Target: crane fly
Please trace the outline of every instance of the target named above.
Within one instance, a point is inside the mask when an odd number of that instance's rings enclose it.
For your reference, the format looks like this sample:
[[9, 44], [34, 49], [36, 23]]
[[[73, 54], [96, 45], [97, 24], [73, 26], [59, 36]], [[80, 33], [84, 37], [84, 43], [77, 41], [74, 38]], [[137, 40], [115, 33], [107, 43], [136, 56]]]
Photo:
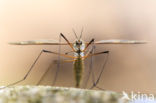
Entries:
[[[97, 55], [104, 54], [108, 54], [109, 52], [110, 51], [105, 51], [94, 53], [96, 52], [92, 52], [93, 50], [93, 48], [88, 50], [89, 46], [94, 45], [111, 44], [142, 44], [146, 43], [145, 41], [129, 40], [118, 40], [116, 39], [108, 40], [94, 41], [94, 38], [92, 39], [88, 42], [84, 42], [82, 39], [82, 30], [81, 33], [79, 37], [77, 36], [75, 32], [74, 33], [76, 38], [75, 42], [69, 42], [69, 41], [61, 32], [60, 34], [60, 38], [62, 38], [67, 42], [62, 42], [59, 40], [60, 41], [52, 40], [34, 40], [28, 41], [12, 42], [9, 44], [18, 45], [60, 45], [67, 45], [71, 48], [74, 55], [70, 55], [67, 53], [54, 52], [52, 51], [46, 50], [42, 50], [39, 55], [34, 62], [24, 77], [24, 78], [18, 81], [8, 85], [9, 86], [14, 85], [25, 80], [31, 71], [42, 53], [50, 53], [58, 55], [59, 57], [62, 56], [67, 58], [71, 58], [69, 60], [65, 60], [65, 62], [73, 62], [74, 71], [75, 77], [75, 87], [80, 88], [81, 86], [82, 79], [84, 67], [84, 60], [89, 57], [91, 57]], [[96, 87], [99, 81], [101, 75], [100, 73], [98, 80], [96, 81], [94, 81], [93, 86], [90, 88]], [[56, 80], [56, 76], [55, 75], [55, 79], [54, 82]]]

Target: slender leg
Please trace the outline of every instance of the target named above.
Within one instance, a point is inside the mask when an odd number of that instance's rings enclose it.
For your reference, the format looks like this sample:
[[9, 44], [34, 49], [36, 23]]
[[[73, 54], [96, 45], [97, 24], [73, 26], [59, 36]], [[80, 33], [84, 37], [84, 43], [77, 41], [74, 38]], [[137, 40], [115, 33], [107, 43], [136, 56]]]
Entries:
[[51, 68], [52, 65], [50, 65], [46, 70], [43, 75], [42, 75], [40, 79], [36, 84], [37, 85], [39, 85], [48, 72]]
[[[91, 74], [92, 72], [93, 67], [92, 69], [93, 61], [93, 57], [91, 56], [89, 67], [88, 76], [87, 77], [84, 85], [83, 88], [86, 88]], [[92, 47], [88, 52], [86, 55], [92, 54], [94, 52], [95, 46], [96, 45], [92, 45]]]
[[34, 66], [40, 57], [41, 55], [44, 51], [43, 49], [39, 54], [37, 58], [35, 59], [34, 63], [33, 63], [28, 71], [22, 79], [10, 84], [9, 84], [6, 86], [2, 88], [1, 89], [11, 86], [12, 86], [21, 82], [25, 80], [32, 70]]
[[[70, 57], [71, 58], [71, 56], [67, 55], [69, 53], [61, 54], [61, 45], [59, 45], [59, 47], [58, 47], [58, 53], [55, 53], [55, 54], [58, 54], [57, 69], [56, 69], [55, 75], [54, 75], [54, 78], [52, 82], [52, 85], [55, 85], [56, 81], [57, 81], [58, 74], [60, 69], [60, 63], [62, 62], [60, 60], [61, 57], [60, 56]], [[61, 37], [63, 37], [67, 42], [69, 46], [71, 46], [71, 44], [67, 39], [62, 33], [59, 35], [59, 43], [61, 43]], [[42, 77], [41, 78], [39, 82], [40, 83], [40, 82], [49, 70], [48, 68]], [[51, 51], [46, 51], [46, 52], [53, 53]], [[67, 62], [70, 62], [71, 60], [67, 61]], [[74, 51], [71, 51], [71, 52], [74, 52]], [[70, 52], [69, 52], [70, 53]], [[72, 57], [73, 58], [73, 57]]]
[[[58, 75], [60, 69], [60, 65], [61, 61], [60, 60], [61, 56], [60, 58], [61, 54], [61, 45], [59, 45], [58, 52], [59, 53], [58, 58], [57, 68], [55, 74], [54, 79], [52, 83], [52, 85], [55, 85]], [[72, 49], [73, 51], [68, 52], [63, 55], [66, 55], [71, 52], [74, 52], [75, 51], [72, 45], [65, 36], [61, 33], [60, 32], [59, 39], [59, 43], [61, 43], [61, 37], [65, 39], [68, 44]], [[65, 62], [70, 62], [74, 60], [72, 60], [65, 60]], [[70, 57], [75, 58], [75, 57], [70, 56]], [[69, 55], [68, 56], [69, 58]]]
[[54, 60], [53, 63], [56, 64], [61, 63], [60, 64], [64, 63], [68, 63], [76, 61], [73, 59], [68, 59], [70, 60], [66, 59], [64, 60], [60, 60], [60, 62], [58, 60]]
[[94, 43], [94, 39], [95, 38], [91, 39], [92, 40], [88, 43], [83, 51], [83, 52], [86, 51], [90, 44]]
[[69, 57], [68, 56], [68, 55], [58, 53], [46, 50], [42, 50], [39, 54], [37, 58], [36, 58], [34, 62], [31, 66], [28, 71], [23, 78], [13, 83], [9, 84], [6, 86], [2, 88], [0, 88], [1, 89], [11, 86], [15, 85], [25, 80], [28, 76], [32, 70], [38, 60], [42, 54], [43, 53], [50, 53], [62, 56], [66, 57], [71, 58], [73, 58], [69, 56]]
[[[62, 54], [60, 53], [61, 52], [61, 47], [59, 47], [59, 53], [53, 52], [52, 51], [44, 51], [48, 53], [52, 53], [58, 55], [57, 71], [56, 69], [55, 76], [54, 76], [54, 79], [52, 83], [52, 85], [55, 85], [60, 67], [60, 58], [61, 56], [67, 57], [67, 58], [72, 58], [72, 59], [76, 57], [71, 56], [66, 54]], [[61, 38], [60, 39], [59, 41], [61, 40]], [[60, 37], [62, 37], [60, 36]]]
[[[59, 54], [58, 56], [58, 60], [57, 67], [55, 74], [54, 79], [52, 83], [52, 85], [55, 85], [57, 79], [58, 73], [60, 69], [60, 59], [61, 59]], [[58, 53], [60, 54], [61, 52], [61, 45], [59, 45], [58, 49]], [[60, 34], [59, 37], [59, 43], [61, 43], [61, 36], [64, 34]], [[69, 41], [67, 39], [68, 44], [70, 45]], [[66, 55], [67, 55], [67, 54], [66, 53]]]
[[[39, 85], [48, 72], [51, 69], [51, 66], [49, 66], [49, 68], [47, 69], [46, 70], [45, 73], [41, 76], [40, 80], [38, 82], [36, 85]], [[68, 63], [68, 62], [72, 62], [76, 60], [63, 60], [63, 61], [60, 61], [60, 65], [61, 63]], [[59, 63], [58, 60], [53, 62], [53, 64], [58, 64]], [[57, 68], [57, 70], [59, 69]], [[57, 73], [56, 71], [55, 73]], [[52, 84], [53, 84], [53, 81]], [[56, 76], [56, 74], [55, 75]], [[55, 78], [56, 78], [56, 77]], [[56, 79], [57, 80], [57, 79]], [[55, 85], [55, 84], [54, 85]]]
[[109, 51], [104, 52], [106, 51], [99, 53], [95, 53], [96, 55], [100, 54], [105, 53], [107, 54], [106, 58], [101, 70], [99, 75], [98, 76], [97, 80], [95, 82], [94, 76], [94, 72], [92, 72], [93, 85], [92, 85], [90, 89], [94, 88], [94, 87], [99, 89], [104, 90], [104, 89], [96, 85], [99, 83], [99, 82], [103, 72], [106, 64], [108, 60], [109, 52]]
[[66, 55], [68, 54], [63, 54], [55, 52], [44, 50], [44, 52], [50, 53], [62, 56], [69, 58], [76, 58], [74, 56]]
[[94, 53], [90, 53], [86, 55], [83, 57], [81, 58], [85, 58], [83, 59], [90, 57], [101, 54], [108, 53], [110, 52], [108, 51], [104, 51], [102, 52]]
[[63, 37], [68, 44], [72, 49], [75, 53], [75, 50], [72, 45], [65, 36], [61, 33], [60, 32], [60, 36]]
[[[60, 56], [65, 55], [66, 55], [67, 57], [68, 52], [64, 54], [60, 54], [61, 50], [61, 45], [59, 45], [58, 53], [59, 52], [58, 58], [57, 69], [55, 74], [54, 79], [52, 83], [52, 85], [55, 85], [57, 78], [60, 68]], [[72, 49], [73, 51], [71, 52], [75, 52], [75, 50], [72, 45], [65, 36], [61, 33], [60, 34], [59, 39], [59, 43], [61, 43], [61, 37], [65, 40]], [[68, 58], [69, 57], [74, 59], [76, 57], [70, 56], [68, 54]]]

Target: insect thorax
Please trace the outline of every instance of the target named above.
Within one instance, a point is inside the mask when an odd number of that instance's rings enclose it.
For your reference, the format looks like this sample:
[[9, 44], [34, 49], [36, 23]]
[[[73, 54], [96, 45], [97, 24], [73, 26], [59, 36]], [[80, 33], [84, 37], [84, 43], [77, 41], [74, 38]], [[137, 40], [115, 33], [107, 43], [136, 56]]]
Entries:
[[76, 52], [74, 54], [75, 57], [79, 57], [77, 56], [83, 57], [84, 56], [84, 52], [83, 51], [85, 48], [85, 43], [81, 40], [76, 40], [74, 44], [73, 43], [73, 48], [74, 48]]

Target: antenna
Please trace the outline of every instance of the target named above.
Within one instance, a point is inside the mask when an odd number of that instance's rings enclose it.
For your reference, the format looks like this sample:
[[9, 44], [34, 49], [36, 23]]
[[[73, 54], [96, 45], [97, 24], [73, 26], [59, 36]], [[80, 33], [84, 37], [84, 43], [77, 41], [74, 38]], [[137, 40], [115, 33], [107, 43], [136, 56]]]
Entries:
[[83, 29], [83, 26], [81, 30], [81, 34], [79, 38], [80, 39], [81, 39], [84, 27]]
[[78, 39], [78, 38], [74, 29], [72, 29], [74, 34], [75, 34], [76, 39]]

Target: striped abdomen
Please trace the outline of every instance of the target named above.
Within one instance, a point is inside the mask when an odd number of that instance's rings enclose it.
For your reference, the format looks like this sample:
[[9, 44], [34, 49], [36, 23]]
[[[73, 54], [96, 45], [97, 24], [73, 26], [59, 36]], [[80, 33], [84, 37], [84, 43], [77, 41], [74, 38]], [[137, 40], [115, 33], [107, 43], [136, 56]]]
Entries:
[[74, 68], [75, 80], [76, 82], [75, 87], [79, 88], [81, 85], [82, 77], [84, 68], [83, 65], [84, 67], [83, 61], [81, 57], [82, 56], [78, 56], [78, 57], [74, 62]]

